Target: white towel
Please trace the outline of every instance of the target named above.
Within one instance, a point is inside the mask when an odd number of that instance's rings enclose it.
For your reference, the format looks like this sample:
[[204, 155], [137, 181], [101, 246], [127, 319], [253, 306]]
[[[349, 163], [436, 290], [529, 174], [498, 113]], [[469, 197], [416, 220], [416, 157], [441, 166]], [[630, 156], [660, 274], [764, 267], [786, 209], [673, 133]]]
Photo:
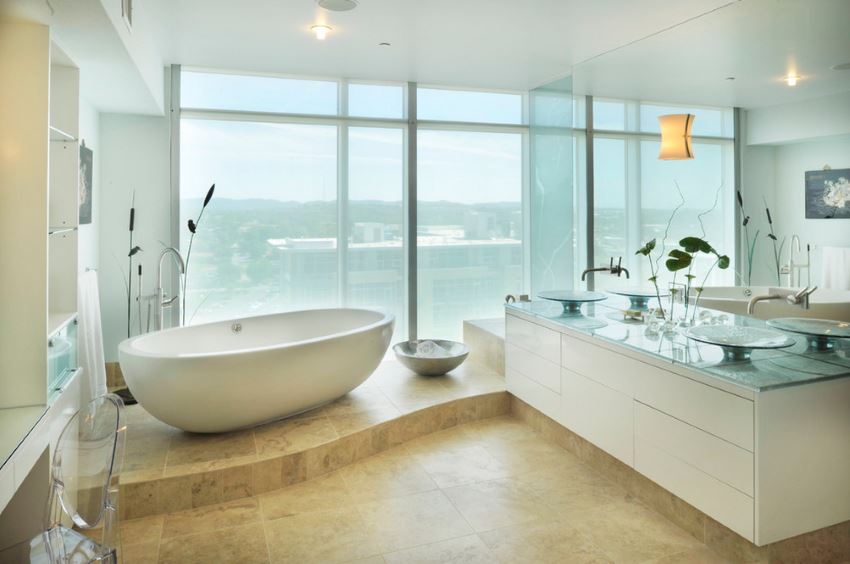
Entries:
[[79, 281], [78, 322], [79, 363], [83, 371], [82, 376], [83, 380], [81, 389], [82, 397], [81, 405], [85, 405], [89, 400], [107, 393], [106, 376], [102, 334], [97, 271], [88, 271], [81, 276]]
[[843, 290], [850, 290], [850, 248], [840, 247], [822, 247], [821, 276], [821, 286], [826, 289]]

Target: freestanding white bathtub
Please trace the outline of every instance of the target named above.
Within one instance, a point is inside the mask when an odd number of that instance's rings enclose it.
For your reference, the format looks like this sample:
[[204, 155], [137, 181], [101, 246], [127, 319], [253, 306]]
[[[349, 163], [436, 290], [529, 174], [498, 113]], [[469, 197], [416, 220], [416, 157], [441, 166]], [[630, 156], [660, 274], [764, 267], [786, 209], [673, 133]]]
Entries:
[[297, 414], [337, 399], [365, 381], [377, 367], [387, 350], [393, 333], [394, 315], [363, 309], [324, 309], [284, 313], [171, 329], [127, 339], [119, 345], [119, 359], [126, 382], [141, 405], [159, 420], [187, 431], [206, 433], [222, 432], [247, 427]]

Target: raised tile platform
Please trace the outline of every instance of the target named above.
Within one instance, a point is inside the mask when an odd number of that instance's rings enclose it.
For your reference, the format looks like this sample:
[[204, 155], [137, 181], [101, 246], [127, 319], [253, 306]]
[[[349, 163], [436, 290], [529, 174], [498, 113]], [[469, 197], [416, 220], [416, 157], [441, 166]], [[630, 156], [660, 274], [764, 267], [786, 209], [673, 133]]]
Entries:
[[426, 378], [415, 375], [394, 360], [386, 360], [365, 383], [349, 394], [330, 404], [295, 417], [237, 432], [212, 435], [187, 433], [156, 420], [139, 405], [126, 407], [128, 432], [121, 486], [121, 512], [125, 519], [192, 508], [255, 495], [313, 478], [416, 437], [466, 422], [508, 413], [508, 399], [502, 376], [473, 362], [466, 363], [448, 375], [436, 378]]
[[470, 348], [469, 360], [483, 365], [502, 375], [505, 375], [505, 350], [504, 346], [505, 336], [505, 318], [471, 320], [464, 321], [463, 328], [463, 341]]

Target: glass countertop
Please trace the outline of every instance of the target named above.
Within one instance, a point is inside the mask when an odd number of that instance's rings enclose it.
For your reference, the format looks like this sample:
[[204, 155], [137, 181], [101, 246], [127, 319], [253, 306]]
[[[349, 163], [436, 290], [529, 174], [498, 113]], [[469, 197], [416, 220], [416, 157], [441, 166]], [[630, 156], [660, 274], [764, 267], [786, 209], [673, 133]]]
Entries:
[[705, 311], [711, 313], [716, 324], [759, 327], [785, 334], [797, 342], [789, 348], [768, 350], [753, 350], [750, 360], [728, 360], [719, 346], [697, 342], [689, 339], [676, 330], [665, 334], [649, 332], [644, 322], [624, 319], [623, 311], [629, 307], [629, 300], [612, 294], [607, 301], [586, 304], [581, 307], [581, 314], [566, 314], [559, 303], [537, 301], [512, 303], [505, 306], [508, 311], [518, 311], [591, 337], [647, 355], [661, 361], [688, 367], [712, 378], [721, 379], [754, 391], [762, 391], [850, 376], [850, 344], [847, 339], [837, 339], [832, 350], [820, 351], [810, 349], [805, 335], [787, 332], [768, 327], [764, 321], [700, 307], [698, 313]]

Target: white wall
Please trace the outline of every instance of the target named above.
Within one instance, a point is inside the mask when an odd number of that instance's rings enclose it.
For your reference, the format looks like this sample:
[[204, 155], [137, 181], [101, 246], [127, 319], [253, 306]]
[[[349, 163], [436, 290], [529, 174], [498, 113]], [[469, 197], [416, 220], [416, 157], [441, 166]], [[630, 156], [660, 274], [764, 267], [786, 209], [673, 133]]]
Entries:
[[78, 266], [81, 274], [88, 268], [99, 269], [99, 236], [98, 232], [99, 218], [99, 211], [102, 189], [100, 174], [100, 167], [102, 156], [100, 152], [100, 121], [99, 114], [95, 108], [85, 100], [81, 100], [79, 118], [79, 138], [85, 142], [86, 147], [93, 151], [93, 159], [92, 182], [93, 186], [92, 213], [92, 224], [80, 225], [78, 230], [79, 244]]
[[[805, 219], [804, 180], [804, 171], [821, 170], [828, 163], [833, 169], [850, 168], [850, 134], [842, 137], [779, 146], [775, 148], [776, 202], [776, 222], [788, 236], [795, 233], [800, 237], [804, 252], [806, 243], [812, 244], [812, 283], [821, 284], [822, 246], [850, 247], [850, 219]], [[804, 284], [806, 280], [804, 272], [803, 279]]]
[[[169, 245], [171, 228], [170, 191], [170, 137], [169, 120], [165, 117], [138, 116], [119, 114], [101, 114], [101, 184], [103, 188], [100, 203], [100, 284], [105, 356], [107, 362], [117, 361], [117, 344], [127, 336], [126, 296], [124, 282], [128, 270], [129, 234], [128, 230], [130, 203], [134, 189], [136, 214], [134, 245], [142, 246], [143, 252], [135, 257], [143, 266], [143, 294], [151, 294], [155, 286], [154, 278], [158, 256], [164, 245]], [[134, 301], [134, 334], [138, 333]], [[134, 271], [134, 299], [136, 294], [137, 279]]]
[[847, 92], [811, 100], [750, 110], [748, 113], [746, 133], [749, 144], [767, 144], [794, 143], [806, 140], [815, 140], [826, 137], [850, 134], [850, 92]]

